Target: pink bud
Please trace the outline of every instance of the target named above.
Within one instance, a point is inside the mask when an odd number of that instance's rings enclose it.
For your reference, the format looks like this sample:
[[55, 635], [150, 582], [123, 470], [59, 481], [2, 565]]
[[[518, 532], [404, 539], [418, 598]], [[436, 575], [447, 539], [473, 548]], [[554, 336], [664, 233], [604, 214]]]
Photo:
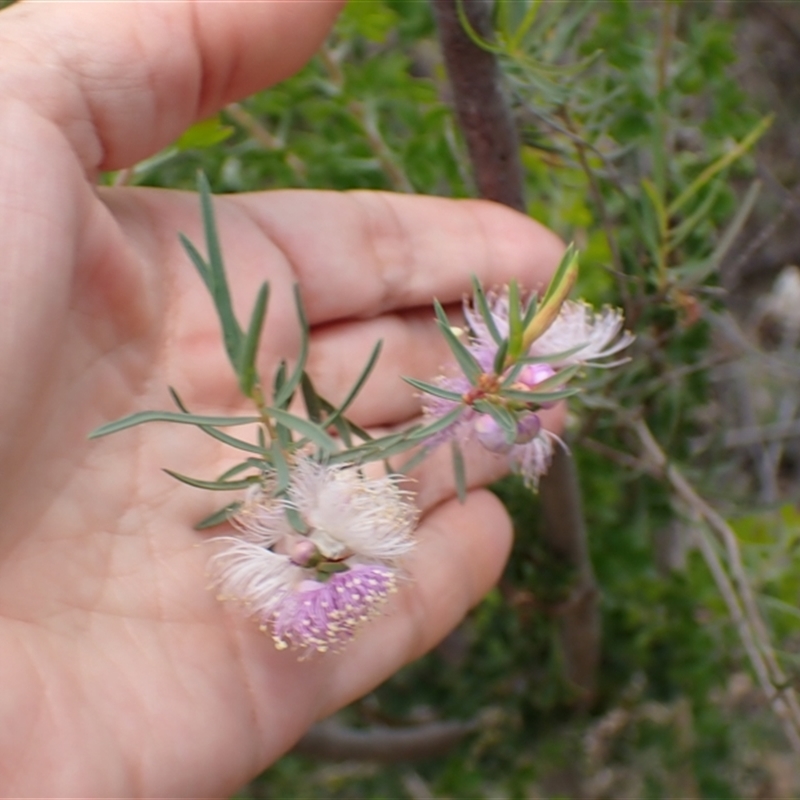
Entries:
[[517, 427], [517, 435], [515, 439], [515, 444], [526, 444], [533, 440], [539, 433], [541, 429], [541, 423], [537, 414], [533, 413], [529, 413], [518, 420]]
[[307, 566], [313, 561], [318, 554], [318, 550], [314, 543], [306, 539], [294, 542], [291, 548], [290, 555], [291, 562], [299, 566]]
[[505, 434], [502, 428], [490, 414], [481, 414], [474, 423], [474, 429], [478, 440], [487, 450], [497, 453], [507, 453], [513, 445], [506, 440]]

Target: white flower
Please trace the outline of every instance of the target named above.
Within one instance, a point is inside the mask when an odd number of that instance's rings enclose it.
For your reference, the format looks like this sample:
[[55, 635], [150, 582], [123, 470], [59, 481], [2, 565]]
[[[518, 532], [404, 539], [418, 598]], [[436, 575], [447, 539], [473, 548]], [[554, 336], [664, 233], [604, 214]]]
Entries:
[[522, 477], [526, 485], [533, 489], [537, 488], [540, 479], [547, 471], [552, 460], [555, 444], [565, 446], [558, 436], [542, 428], [537, 435], [527, 443], [514, 445], [508, 453], [508, 457], [513, 470]]
[[287, 596], [305, 577], [305, 570], [293, 563], [288, 555], [276, 553], [270, 550], [266, 539], [262, 544], [234, 537], [219, 537], [213, 541], [225, 544], [225, 548], [212, 557], [211, 566], [218, 592], [218, 599], [238, 601], [259, 618], [269, 618]]
[[[281, 650], [291, 645], [322, 652], [343, 647], [362, 623], [375, 615], [396, 587], [399, 573], [395, 562], [413, 547], [418, 513], [409, 493], [399, 488], [397, 476], [369, 479], [353, 465], [329, 466], [301, 457], [293, 465], [288, 491], [276, 497], [271, 482], [251, 488], [233, 522], [240, 535], [216, 538], [224, 547], [211, 558], [211, 567], [220, 600], [238, 600], [266, 631], [270, 631], [277, 647]], [[303, 533], [293, 528], [286, 513], [297, 514], [305, 527]]]
[[600, 313], [595, 313], [591, 306], [583, 302], [565, 301], [552, 325], [532, 344], [528, 352], [528, 356], [545, 356], [568, 352], [577, 348], [576, 352], [558, 359], [551, 364], [564, 367], [579, 364], [588, 364], [592, 366], [612, 366], [616, 363], [598, 363], [598, 359], [604, 359], [621, 351], [632, 343], [634, 336], [628, 332], [622, 332], [623, 318], [619, 310], [606, 307]]
[[409, 493], [402, 490], [397, 483], [399, 477], [391, 475], [373, 479], [365, 478], [360, 469], [350, 466], [327, 466], [304, 458], [295, 465], [288, 497], [289, 501], [310, 528], [309, 537], [327, 558], [338, 558], [346, 554], [358, 556], [363, 559], [392, 562], [412, 549], [415, 542], [413, 536], [418, 517], [418, 511], [411, 501]]

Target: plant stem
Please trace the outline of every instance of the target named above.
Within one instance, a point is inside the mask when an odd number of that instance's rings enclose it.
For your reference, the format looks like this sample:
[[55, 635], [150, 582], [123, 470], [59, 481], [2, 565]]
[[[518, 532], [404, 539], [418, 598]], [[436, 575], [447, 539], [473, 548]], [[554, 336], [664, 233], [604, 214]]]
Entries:
[[[499, 202], [525, 213], [524, 176], [520, 158], [517, 129], [502, 87], [501, 72], [492, 46], [480, 46], [474, 38], [488, 42], [492, 40], [491, 3], [484, 0], [431, 0], [447, 70], [453, 90], [455, 108], [467, 145], [479, 193], [484, 198]], [[559, 633], [567, 677], [579, 693], [579, 706], [588, 707], [594, 699], [601, 638], [600, 618], [595, 581], [586, 543], [577, 472], [573, 461], [566, 452], [558, 448], [548, 473], [541, 482], [540, 492], [545, 520], [544, 535], [547, 546], [562, 556], [577, 576], [572, 595], [573, 599], [559, 619]], [[463, 14], [472, 35], [465, 31], [459, 14]]]
[[[639, 439], [646, 461], [654, 471], [668, 482], [675, 493], [690, 511], [692, 517], [705, 524], [695, 529], [697, 542], [731, 616], [763, 692], [783, 725], [787, 738], [795, 752], [800, 753], [800, 702], [778, 662], [771, 644], [768, 630], [759, 610], [745, 571], [736, 534], [721, 515], [700, 496], [677, 468], [670, 463], [645, 422], [639, 419], [632, 422], [632, 426]], [[715, 533], [725, 549], [727, 565], [727, 571], [705, 530], [705, 526]]]

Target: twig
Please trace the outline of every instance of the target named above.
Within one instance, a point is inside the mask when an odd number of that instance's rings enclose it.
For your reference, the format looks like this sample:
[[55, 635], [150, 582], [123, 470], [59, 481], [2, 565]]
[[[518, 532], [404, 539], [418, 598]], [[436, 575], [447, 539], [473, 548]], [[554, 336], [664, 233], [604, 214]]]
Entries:
[[295, 746], [294, 752], [312, 757], [333, 760], [353, 760], [386, 763], [409, 762], [432, 758], [446, 754], [466, 736], [478, 730], [484, 723], [480, 720], [432, 722], [405, 728], [393, 728], [386, 726], [375, 726], [363, 729], [350, 728], [334, 720], [330, 719], [316, 724]]
[[[467, 145], [479, 192], [482, 197], [502, 203], [525, 213], [524, 175], [520, 158], [518, 133], [502, 87], [502, 77], [492, 46], [480, 47], [465, 30], [459, 11], [463, 14], [472, 34], [488, 42], [492, 37], [491, 4], [485, 0], [432, 0], [445, 62], [453, 91], [455, 107]], [[540, 494], [545, 521], [544, 537], [548, 546], [563, 557], [576, 573], [574, 597], [579, 599], [560, 615], [558, 625], [567, 678], [579, 692], [579, 705], [587, 707], [592, 704], [596, 691], [596, 673], [599, 662], [601, 627], [595, 579], [588, 553], [577, 472], [573, 460], [558, 448], [548, 473], [542, 480]]]
[[287, 164], [299, 180], [305, 180], [307, 176], [307, 169], [305, 163], [296, 154], [286, 150], [284, 143], [270, 132], [263, 124], [238, 103], [232, 103], [225, 107], [226, 114], [248, 133], [252, 139], [267, 151], [285, 151], [285, 159]]
[[[769, 633], [758, 608], [743, 565], [736, 535], [722, 516], [703, 499], [697, 493], [677, 468], [669, 462], [644, 421], [640, 419], [633, 421], [632, 426], [638, 437], [647, 460], [658, 474], [667, 480], [676, 494], [690, 510], [695, 519], [702, 521], [704, 525], [696, 529], [698, 543], [738, 632], [763, 691], [783, 725], [785, 733], [794, 750], [800, 754], [800, 704], [781, 667], [770, 644]], [[704, 530], [705, 526], [715, 533], [725, 548], [729, 576]]]
[[[372, 151], [395, 191], [412, 194], [415, 190], [411, 182], [399, 164], [392, 151], [381, 134], [374, 111], [368, 104], [358, 100], [352, 100], [346, 104], [348, 110], [360, 126]], [[339, 63], [335, 54], [328, 47], [322, 47], [319, 53], [322, 62], [327, 72], [330, 80], [339, 92], [345, 92], [346, 76]]]

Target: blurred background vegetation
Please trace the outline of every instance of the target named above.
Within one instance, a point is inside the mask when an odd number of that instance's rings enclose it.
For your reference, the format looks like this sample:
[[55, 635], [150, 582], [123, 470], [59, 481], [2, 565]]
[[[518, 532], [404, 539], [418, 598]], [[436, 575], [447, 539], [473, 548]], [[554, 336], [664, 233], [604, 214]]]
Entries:
[[[796, 73], [800, 59], [800, 10], [789, 3], [551, 0], [496, 0], [492, 40], [482, 44], [496, 53], [519, 132], [530, 213], [583, 251], [579, 293], [596, 305], [621, 305], [637, 340], [630, 364], [595, 378], [584, 401], [572, 407], [568, 439], [579, 470], [603, 630], [596, 693], [589, 708], [566, 679], [556, 626], [570, 595], [570, 572], [543, 540], [537, 500], [511, 479], [495, 487], [515, 515], [516, 547], [501, 583], [442, 646], [339, 715], [339, 723], [379, 738], [388, 730], [417, 731], [426, 757], [391, 764], [391, 753], [343, 760], [290, 754], [239, 794], [241, 798], [766, 798], [800, 797], [800, 753], [792, 750], [791, 719], [776, 712], [800, 683], [800, 368], [800, 285], [798, 228], [800, 164]], [[461, 197], [476, 194], [469, 158], [456, 120], [430, 5], [416, 0], [352, 0], [323, 50], [299, 75], [192, 128], [172, 147], [129, 170], [104, 176], [108, 183], [194, 188], [197, 169], [203, 169], [218, 193], [292, 187], [336, 189], [370, 188]], [[423, 738], [444, 721], [454, 724], [428, 748]]]

